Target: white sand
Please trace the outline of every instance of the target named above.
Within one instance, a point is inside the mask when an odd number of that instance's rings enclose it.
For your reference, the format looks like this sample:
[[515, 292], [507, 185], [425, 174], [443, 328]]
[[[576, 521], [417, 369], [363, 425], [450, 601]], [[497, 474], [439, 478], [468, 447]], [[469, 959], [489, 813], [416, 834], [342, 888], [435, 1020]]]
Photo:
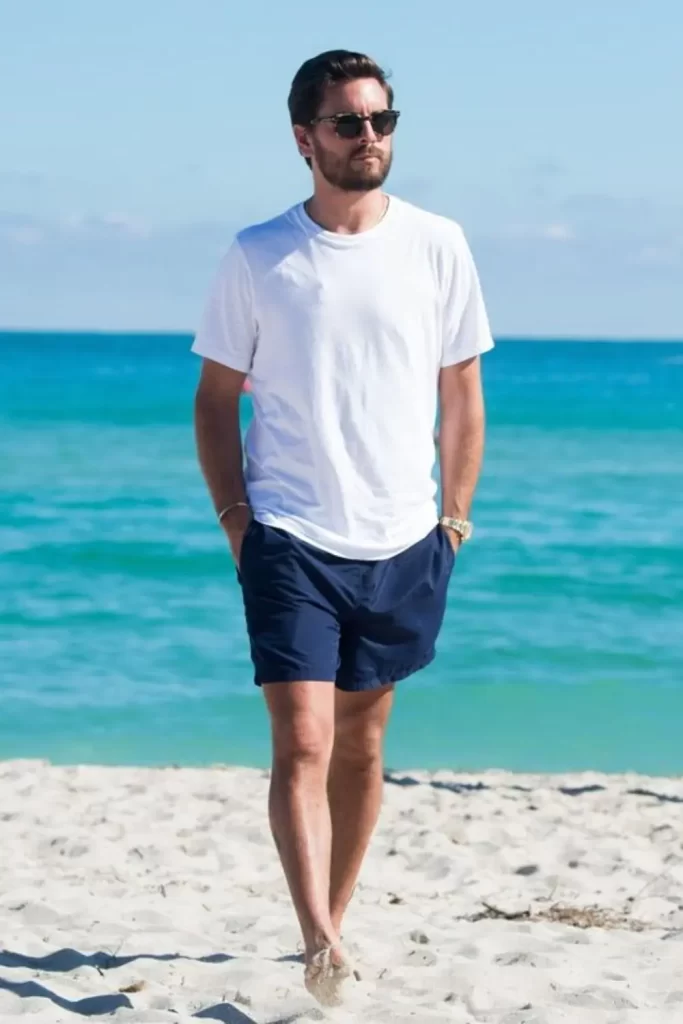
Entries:
[[[266, 823], [267, 774], [245, 769], [58, 768], [41, 762], [0, 762], [0, 928], [0, 1022], [29, 1019], [36, 1024], [85, 1021], [179, 1023], [202, 1019], [238, 1024], [330, 1020], [394, 1024], [433, 1022], [506, 1024], [679, 1024], [683, 1019], [683, 781], [632, 776], [524, 776], [495, 771], [475, 775], [398, 773], [387, 786], [383, 814], [345, 930], [364, 966], [363, 982], [352, 985], [350, 1008], [323, 1014], [303, 988], [297, 930]], [[553, 920], [558, 904], [578, 909], [595, 906], [616, 916], [586, 929]], [[481, 917], [486, 905], [523, 916], [515, 920]]]

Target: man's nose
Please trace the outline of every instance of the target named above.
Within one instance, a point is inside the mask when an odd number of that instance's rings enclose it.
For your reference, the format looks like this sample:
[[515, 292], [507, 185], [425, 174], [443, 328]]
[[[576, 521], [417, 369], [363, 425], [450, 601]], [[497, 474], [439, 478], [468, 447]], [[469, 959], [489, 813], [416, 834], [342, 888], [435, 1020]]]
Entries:
[[370, 118], [363, 121], [361, 137], [363, 139], [367, 142], [376, 142], [379, 137], [374, 130]]

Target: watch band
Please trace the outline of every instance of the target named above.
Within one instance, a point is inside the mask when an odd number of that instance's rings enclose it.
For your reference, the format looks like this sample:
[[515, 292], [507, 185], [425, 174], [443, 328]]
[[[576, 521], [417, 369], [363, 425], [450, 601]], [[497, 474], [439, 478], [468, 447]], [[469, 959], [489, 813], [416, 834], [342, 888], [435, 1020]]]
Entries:
[[463, 542], [469, 541], [473, 533], [473, 525], [470, 521], [442, 515], [439, 519], [439, 524], [446, 529], [450, 529], [457, 533]]

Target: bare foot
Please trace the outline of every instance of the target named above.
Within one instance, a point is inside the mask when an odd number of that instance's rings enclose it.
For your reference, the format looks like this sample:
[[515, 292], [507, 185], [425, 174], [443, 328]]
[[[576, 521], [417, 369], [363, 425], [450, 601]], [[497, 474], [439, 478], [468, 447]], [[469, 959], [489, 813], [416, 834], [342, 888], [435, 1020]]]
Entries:
[[353, 976], [356, 981], [362, 981], [362, 976], [357, 966], [362, 958], [359, 949], [355, 944], [346, 940], [343, 935], [339, 932], [340, 938], [340, 942], [345, 953], [347, 961], [350, 964]]
[[340, 1006], [343, 1002], [343, 987], [348, 978], [354, 973], [351, 966], [338, 946], [326, 946], [316, 952], [306, 963], [304, 979], [306, 988], [321, 1005], [328, 1007]]

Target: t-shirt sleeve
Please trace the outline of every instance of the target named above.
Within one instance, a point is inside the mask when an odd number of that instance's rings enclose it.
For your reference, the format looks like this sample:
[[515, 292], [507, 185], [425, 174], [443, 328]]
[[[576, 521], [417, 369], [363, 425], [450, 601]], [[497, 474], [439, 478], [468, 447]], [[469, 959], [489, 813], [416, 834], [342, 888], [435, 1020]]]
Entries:
[[494, 344], [477, 272], [472, 255], [464, 235], [458, 230], [458, 244], [451, 264], [450, 279], [447, 283], [445, 301], [443, 349], [441, 367], [453, 365], [481, 354], [493, 348]]
[[258, 333], [254, 310], [252, 285], [250, 271], [242, 248], [236, 239], [222, 260], [212, 283], [192, 346], [193, 352], [240, 372], [248, 373], [251, 368]]

